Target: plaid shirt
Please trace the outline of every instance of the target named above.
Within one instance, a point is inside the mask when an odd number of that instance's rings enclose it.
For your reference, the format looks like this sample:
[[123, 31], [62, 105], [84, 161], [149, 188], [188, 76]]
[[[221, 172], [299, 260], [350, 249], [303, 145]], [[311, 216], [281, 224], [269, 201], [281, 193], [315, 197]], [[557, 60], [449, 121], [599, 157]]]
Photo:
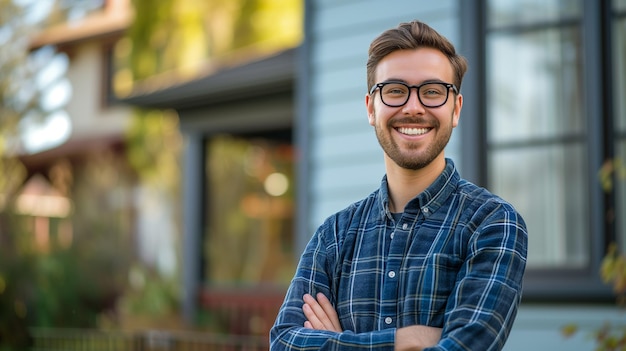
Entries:
[[[512, 326], [520, 300], [527, 253], [527, 233], [524, 221], [511, 205], [486, 190], [460, 178], [451, 160], [447, 159], [446, 168], [433, 184], [408, 203], [398, 221], [388, 210], [387, 179], [383, 178], [380, 188], [366, 198], [331, 216], [321, 225], [306, 247], [270, 334], [271, 350], [394, 350], [395, 329], [415, 324], [443, 328], [442, 337], [437, 346], [424, 350], [467, 350], [478, 351], [501, 350]], [[302, 311], [304, 293], [315, 295], [319, 292], [325, 294], [334, 305], [344, 331], [339, 333], [302, 328], [306, 319]]]

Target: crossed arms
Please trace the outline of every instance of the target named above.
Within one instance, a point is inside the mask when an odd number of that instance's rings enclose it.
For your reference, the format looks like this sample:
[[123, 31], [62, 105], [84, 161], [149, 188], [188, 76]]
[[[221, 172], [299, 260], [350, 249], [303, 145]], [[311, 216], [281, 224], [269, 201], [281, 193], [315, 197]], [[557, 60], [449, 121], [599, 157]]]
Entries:
[[[309, 294], [305, 294], [303, 298], [304, 302], [302, 309], [307, 319], [303, 326], [309, 329], [330, 331], [334, 332], [341, 333], [342, 331], [336, 311], [329, 300], [322, 293], [318, 293], [315, 298]], [[397, 329], [396, 334], [394, 351], [420, 351], [427, 347], [436, 345], [440, 338], [442, 329], [438, 328], [418, 325], [414, 325]]]

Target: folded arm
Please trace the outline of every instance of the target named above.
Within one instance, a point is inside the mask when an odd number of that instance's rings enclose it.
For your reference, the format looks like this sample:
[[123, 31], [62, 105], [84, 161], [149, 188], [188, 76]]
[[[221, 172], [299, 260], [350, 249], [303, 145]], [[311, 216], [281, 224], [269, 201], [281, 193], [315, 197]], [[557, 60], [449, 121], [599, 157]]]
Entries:
[[[324, 294], [318, 293], [315, 298], [309, 294], [305, 294], [303, 298], [304, 304], [302, 308], [307, 320], [304, 324], [305, 328], [320, 330], [333, 331], [338, 333], [342, 332], [338, 316], [332, 304]], [[394, 351], [421, 351], [426, 347], [436, 345], [441, 336], [441, 328], [417, 325], [396, 329]]]

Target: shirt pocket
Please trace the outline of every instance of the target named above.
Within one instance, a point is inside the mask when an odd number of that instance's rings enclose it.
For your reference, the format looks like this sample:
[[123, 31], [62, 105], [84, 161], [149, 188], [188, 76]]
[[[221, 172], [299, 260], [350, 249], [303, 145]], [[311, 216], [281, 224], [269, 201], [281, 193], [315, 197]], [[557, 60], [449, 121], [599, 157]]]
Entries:
[[408, 268], [406, 292], [403, 309], [404, 313], [413, 314], [413, 323], [435, 326], [439, 326], [443, 324], [443, 319], [448, 299], [454, 288], [459, 271], [463, 262], [460, 257], [443, 253], [435, 253], [424, 258], [423, 264]]

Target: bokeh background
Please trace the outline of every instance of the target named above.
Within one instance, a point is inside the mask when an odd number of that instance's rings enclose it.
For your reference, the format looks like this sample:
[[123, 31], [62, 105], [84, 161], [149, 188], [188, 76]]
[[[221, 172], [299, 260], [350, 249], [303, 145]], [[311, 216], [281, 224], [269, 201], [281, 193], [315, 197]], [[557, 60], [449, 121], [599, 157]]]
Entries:
[[324, 218], [377, 189], [384, 171], [380, 148], [364, 111], [367, 46], [376, 35], [402, 21], [421, 19], [449, 38], [471, 64], [460, 91], [465, 98], [460, 122], [446, 150], [464, 177], [508, 199], [525, 218], [531, 235], [522, 304], [505, 350], [624, 350], [626, 343], [626, 257], [626, 0], [0, 0], [0, 350], [268, 350], [268, 333], [304, 245]]

